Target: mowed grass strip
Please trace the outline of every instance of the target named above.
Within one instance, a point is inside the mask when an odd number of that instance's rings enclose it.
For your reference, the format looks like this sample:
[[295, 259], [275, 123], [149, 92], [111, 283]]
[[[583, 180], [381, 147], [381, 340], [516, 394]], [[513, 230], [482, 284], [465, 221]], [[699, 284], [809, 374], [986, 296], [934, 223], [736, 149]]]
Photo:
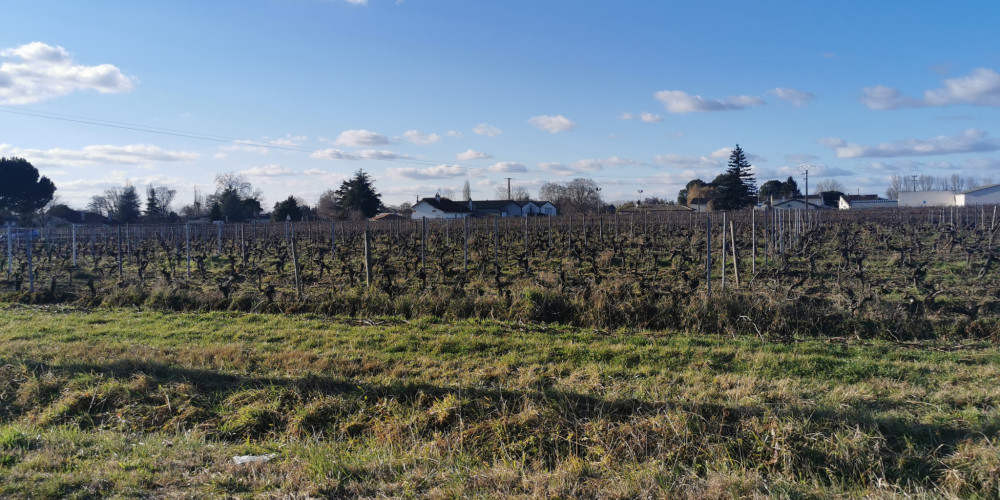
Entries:
[[[756, 339], [654, 332], [609, 332], [548, 325], [471, 321], [327, 318], [322, 316], [216, 313], [198, 314], [113, 310], [7, 307], [0, 311], [0, 497], [87, 498], [109, 496], [334, 496], [635, 497], [669, 495], [682, 497], [871, 495], [1000, 496], [1000, 416], [997, 412], [1000, 349], [987, 344], [836, 343], [806, 339], [781, 345]], [[270, 462], [237, 467], [232, 456], [276, 453]]]

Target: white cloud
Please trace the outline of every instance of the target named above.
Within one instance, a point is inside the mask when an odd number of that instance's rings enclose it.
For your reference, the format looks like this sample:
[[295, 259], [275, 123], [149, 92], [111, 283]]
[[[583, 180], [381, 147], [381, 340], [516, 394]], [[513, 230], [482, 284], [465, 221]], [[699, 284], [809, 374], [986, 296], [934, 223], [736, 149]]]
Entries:
[[61, 46], [51, 46], [41, 42], [33, 42], [16, 48], [0, 50], [0, 58], [6, 59], [0, 66], [0, 104], [29, 104], [67, 95], [78, 90], [95, 90], [100, 93], [119, 93], [131, 91], [135, 86], [135, 79], [122, 74], [118, 68], [110, 64], [87, 66], [74, 63], [70, 54]]
[[294, 171], [287, 167], [276, 164], [271, 165], [256, 167], [240, 171], [239, 173], [255, 177], [275, 177], [296, 175]]
[[127, 165], [146, 165], [151, 162], [190, 162], [198, 159], [200, 155], [194, 152], [164, 150], [154, 145], [140, 144], [120, 146], [106, 145], [97, 145], [87, 146], [78, 150], [59, 148], [45, 150], [17, 148], [8, 144], [0, 144], [0, 156], [14, 156], [26, 158], [37, 165], [82, 167], [100, 165], [111, 163]]
[[426, 134], [422, 133], [416, 130], [409, 130], [404, 133], [404, 137], [410, 142], [415, 144], [426, 145], [432, 144], [440, 141], [442, 137], [436, 133]]
[[353, 5], [367, 5], [368, 1], [369, 0], [346, 0], [348, 4], [349, 3]]
[[390, 139], [384, 135], [362, 129], [357, 130], [349, 130], [342, 132], [334, 142], [335, 145], [354, 147], [360, 147], [382, 145], [391, 143]]
[[439, 179], [466, 176], [466, 168], [456, 165], [440, 165], [421, 169], [417, 168], [390, 168], [386, 170], [388, 176], [399, 179], [414, 179], [418, 180], [427, 179]]
[[544, 162], [537, 165], [539, 170], [557, 175], [568, 175], [577, 173], [578, 170], [567, 165], [555, 162]]
[[458, 154], [457, 153], [456, 158], [463, 161], [483, 159], [490, 159], [494, 156], [487, 154], [470, 149], [466, 151]]
[[269, 152], [269, 149], [252, 140], [234, 140], [231, 144], [220, 146], [220, 150], [230, 152], [237, 151], [248, 152], [266, 156]]
[[517, 162], [499, 162], [489, 167], [489, 171], [496, 173], [520, 173], [527, 172], [527, 168], [524, 164]]
[[654, 123], [663, 121], [663, 117], [657, 114], [652, 113], [648, 112], [643, 112], [638, 115], [626, 112], [619, 115], [619, 119], [624, 120], [629, 120], [638, 119], [644, 122], [650, 123]]
[[643, 122], [652, 123], [659, 122], [663, 121], [663, 117], [657, 114], [646, 112], [640, 113], [640, 118]]
[[[732, 151], [732, 148], [720, 148], [706, 155], [702, 156], [680, 155], [675, 154], [661, 155], [654, 156], [654, 162], [677, 168], [687, 169], [689, 171], [724, 168]], [[753, 161], [759, 157], [747, 154], [748, 160]]]
[[398, 154], [391, 151], [381, 150], [364, 150], [358, 152], [358, 156], [362, 159], [367, 160], [390, 160], [407, 159], [412, 157], [406, 155]]
[[970, 129], [955, 137], [939, 136], [927, 139], [912, 139], [878, 144], [873, 146], [868, 146], [850, 143], [840, 138], [825, 138], [817, 141], [822, 145], [834, 150], [838, 158], [887, 157], [922, 156], [962, 153], [995, 151], [1000, 150], [1000, 140], [986, 138], [986, 132], [975, 129]]
[[1000, 106], [1000, 74], [990, 68], [977, 68], [966, 76], [943, 80], [943, 88], [925, 91], [922, 100], [905, 96], [897, 89], [884, 86], [863, 87], [863, 95], [861, 102], [870, 109], [879, 110], [886, 110], [910, 107], [939, 107], [960, 104], [969, 104], [981, 106]]
[[654, 97], [665, 105], [668, 112], [680, 114], [694, 112], [723, 111], [738, 110], [744, 109], [750, 106], [763, 105], [764, 101], [760, 98], [746, 95], [734, 96], [723, 99], [706, 99], [698, 95], [691, 95], [683, 91], [675, 90], [665, 90], [654, 93]]
[[472, 129], [475, 134], [484, 136], [493, 137], [501, 135], [503, 133], [501, 129], [485, 123], [481, 123]]
[[609, 158], [599, 159], [583, 159], [573, 163], [572, 167], [580, 171], [592, 172], [601, 170], [606, 167], [615, 166], [633, 166], [642, 165], [642, 162], [630, 159], [614, 156]]
[[333, 160], [395, 160], [412, 158], [409, 156], [395, 153], [391, 151], [381, 150], [364, 150], [356, 152], [348, 152], [334, 148], [329, 148], [311, 153], [310, 157], [318, 159]]
[[303, 170], [303, 174], [312, 176], [321, 175], [325, 175], [329, 173], [325, 171], [317, 168], [312, 168], [304, 171]]
[[815, 98], [814, 94], [789, 88], [776, 88], [769, 92], [777, 98], [787, 101], [796, 107], [802, 107]]
[[463, 133], [459, 131], [451, 130], [450, 130], [445, 134], [449, 137], [462, 137]]
[[530, 118], [528, 122], [535, 127], [553, 134], [568, 131], [574, 129], [576, 125], [574, 122], [561, 115], [551, 116], [543, 115]]
[[334, 148], [327, 148], [329, 149], [319, 150], [310, 154], [310, 158], [332, 160], [356, 160], [360, 158], [357, 155]]

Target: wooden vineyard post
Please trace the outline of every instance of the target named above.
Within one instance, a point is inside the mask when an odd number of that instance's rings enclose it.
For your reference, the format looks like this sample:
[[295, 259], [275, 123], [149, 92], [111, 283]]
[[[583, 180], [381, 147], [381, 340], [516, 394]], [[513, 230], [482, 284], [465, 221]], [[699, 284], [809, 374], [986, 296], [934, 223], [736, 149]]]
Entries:
[[553, 245], [552, 244], [552, 217], [553, 217], [551, 213], [549, 213], [548, 216], [548, 246], [549, 250], [551, 250]]
[[752, 275], [756, 275], [756, 234], [755, 215], [755, 211], [751, 211], [751, 216], [752, 230], [751, 239], [752, 243], [751, 247], [752, 259]]
[[427, 221], [426, 217], [422, 217], [421, 248], [421, 269], [423, 274], [426, 275], [426, 248], [427, 226]]
[[7, 276], [8, 282], [12, 277], [13, 258], [12, 237], [12, 223], [8, 222], [7, 225], [7, 236], [6, 240], [7, 246]]
[[528, 233], [529, 235], [528, 226], [528, 217], [526, 214], [524, 217], [524, 249], [526, 258], [529, 251], [529, 240]]
[[582, 216], [582, 223], [583, 243], [584, 247], [588, 247], [587, 223], [586, 216], [584, 213]]
[[118, 272], [119, 280], [123, 279], [122, 262], [122, 228], [119, 224], [117, 234], [117, 256]]
[[738, 290], [740, 286], [740, 282], [738, 262], [737, 246], [735, 240], [735, 234], [733, 221], [730, 221], [730, 243], [732, 248], [733, 264], [733, 272], [735, 280], [735, 285]]
[[222, 255], [223, 225], [223, 221], [217, 221], [217, 255], [220, 256]]
[[468, 258], [469, 254], [468, 250], [469, 232], [469, 220], [468, 216], [463, 218], [464, 224], [464, 243], [463, 272], [467, 272], [468, 268]]
[[289, 238], [292, 261], [293, 261], [293, 273], [296, 292], [297, 300], [302, 301], [302, 293], [299, 269], [296, 248], [296, 238], [294, 232], [294, 223], [286, 223], [286, 233]]
[[726, 277], [726, 214], [727, 213], [723, 212], [722, 225], [722, 232], [721, 253], [722, 257], [721, 264], [721, 285], [720, 290], [725, 291]]
[[190, 223], [185, 223], [185, 233], [186, 241], [185, 245], [186, 253], [186, 258], [187, 270], [186, 275], [188, 280], [190, 280], [191, 274], [191, 266], [190, 243]]
[[27, 245], [26, 249], [27, 265], [28, 274], [29, 280], [29, 290], [32, 294], [35, 291], [34, 284], [33, 262], [32, 259], [32, 244], [31, 240], [32, 236], [31, 230], [29, 230], [25, 233], [26, 235], [26, 241]]
[[712, 292], [711, 283], [712, 261], [711, 238], [711, 217], [707, 216], [706, 231], [707, 244], [706, 255], [706, 271], [707, 293], [710, 299]]
[[372, 279], [371, 246], [371, 239], [367, 220], [366, 223], [366, 227], [364, 235], [364, 254], [365, 266], [366, 286], [371, 286]]
[[494, 239], [495, 257], [495, 261], [499, 266], [499, 219], [498, 217], [494, 219], [495, 224], [494, 225]]
[[76, 226], [74, 223], [72, 226], [72, 266], [75, 268], [77, 265], [77, 254], [76, 231]]
[[331, 258], [336, 258], [336, 222], [332, 220], [331, 225]]

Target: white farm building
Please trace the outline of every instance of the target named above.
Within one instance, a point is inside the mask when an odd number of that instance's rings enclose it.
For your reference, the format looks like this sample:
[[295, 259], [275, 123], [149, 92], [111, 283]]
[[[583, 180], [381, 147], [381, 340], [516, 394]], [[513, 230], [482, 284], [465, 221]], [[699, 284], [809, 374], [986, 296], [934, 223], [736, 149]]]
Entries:
[[906, 207], [952, 206], [1000, 205], [1000, 184], [993, 184], [959, 192], [942, 190], [936, 191], [912, 191], [900, 192], [898, 198], [899, 206]]

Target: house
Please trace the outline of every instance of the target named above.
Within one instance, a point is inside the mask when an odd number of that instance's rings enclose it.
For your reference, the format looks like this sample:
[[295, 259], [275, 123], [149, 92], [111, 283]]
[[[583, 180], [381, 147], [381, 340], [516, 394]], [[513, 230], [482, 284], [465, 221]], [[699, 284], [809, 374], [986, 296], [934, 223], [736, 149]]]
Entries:
[[805, 209], [807, 208], [813, 210], [829, 208], [821, 203], [821, 200], [814, 197], [810, 199], [796, 198], [788, 199], [776, 202], [771, 205], [772, 209]]
[[896, 208], [898, 204], [897, 200], [891, 200], [879, 198], [875, 195], [844, 195], [840, 197], [838, 208], [841, 210], [860, 209], [885, 208]]
[[975, 205], [1000, 204], [1000, 184], [993, 184], [963, 191], [955, 194], [955, 204], [958, 206], [971, 206]]
[[906, 191], [898, 193], [898, 203], [900, 207], [928, 207], [935, 206], [939, 207], [946, 206], [954, 206], [956, 203], [956, 192], [948, 190], [934, 190], [932, 191]]
[[514, 216], [522, 216], [522, 205], [518, 202], [510, 200], [481, 200], [479, 201], [468, 201], [468, 208], [477, 215], [491, 215], [503, 217]]
[[538, 215], [546, 215], [553, 216], [558, 215], [558, 210], [556, 206], [550, 202], [546, 201], [534, 201], [530, 203], [533, 203], [538, 209]]
[[411, 219], [409, 215], [405, 215], [401, 213], [391, 212], [384, 212], [378, 214], [374, 216], [369, 219], [371, 221], [386, 221], [407, 220]]
[[467, 217], [472, 214], [467, 204], [456, 202], [438, 195], [432, 198], [424, 198], [412, 207], [411, 219], [416, 219], [461, 218]]
[[693, 211], [700, 212], [709, 212], [714, 204], [715, 197], [698, 197], [688, 200], [688, 205]]
[[536, 216], [542, 214], [540, 206], [535, 202], [528, 200], [530, 201], [523, 201], [517, 202], [521, 209], [521, 215], [526, 216]]

